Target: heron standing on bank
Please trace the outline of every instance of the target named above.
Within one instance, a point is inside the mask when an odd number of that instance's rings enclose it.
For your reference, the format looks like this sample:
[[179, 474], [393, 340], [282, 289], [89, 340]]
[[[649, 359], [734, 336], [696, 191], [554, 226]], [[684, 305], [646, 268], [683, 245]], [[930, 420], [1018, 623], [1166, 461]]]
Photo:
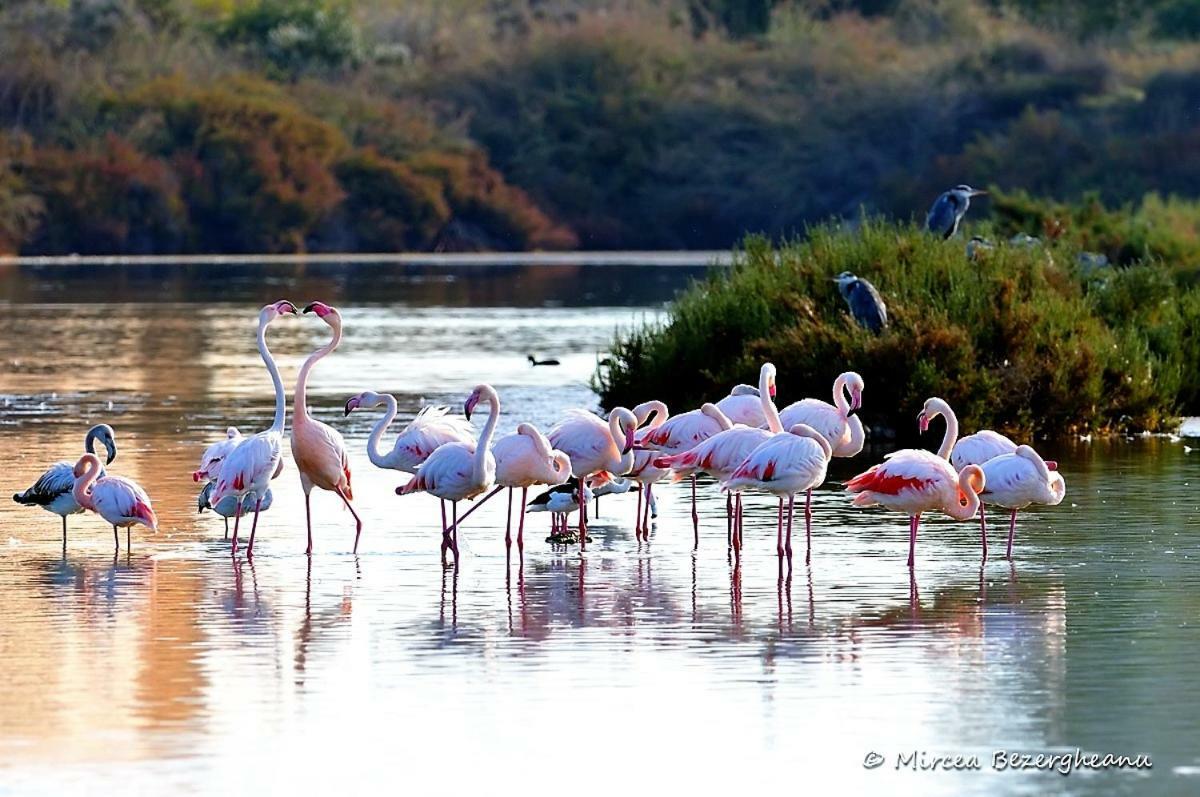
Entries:
[[935, 201], [928, 212], [925, 223], [926, 230], [945, 239], [950, 238], [956, 234], [961, 221], [969, 207], [971, 197], [985, 195], [986, 191], [974, 189], [964, 184], [955, 187], [941, 194]]
[[886, 306], [877, 289], [868, 281], [858, 277], [846, 270], [834, 279], [842, 296], [845, 300], [852, 316], [859, 325], [877, 334], [887, 326], [888, 322]]

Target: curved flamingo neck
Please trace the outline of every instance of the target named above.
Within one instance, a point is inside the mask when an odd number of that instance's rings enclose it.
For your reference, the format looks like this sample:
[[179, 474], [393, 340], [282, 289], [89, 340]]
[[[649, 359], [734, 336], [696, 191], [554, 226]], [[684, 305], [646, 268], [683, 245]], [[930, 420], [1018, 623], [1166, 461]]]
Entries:
[[632, 450], [626, 453], [621, 453], [625, 444], [625, 436], [621, 422], [630, 423], [636, 427], [637, 419], [631, 411], [623, 408], [615, 408], [610, 414], [608, 422], [610, 435], [619, 458], [616, 460], [617, 470], [614, 475], [620, 476], [632, 469], [635, 461], [635, 456]]
[[[340, 322], [336, 321], [330, 324], [333, 331], [333, 336], [329, 343], [313, 352], [305, 361], [299, 373], [294, 399], [294, 425], [303, 425], [309, 421], [306, 403], [306, 391], [309, 374], [316, 363], [336, 349], [340, 343], [342, 335]], [[278, 421], [279, 431], [282, 431], [282, 420]]]
[[723, 431], [731, 429], [733, 425], [729, 419], [715, 404], [709, 403], [704, 403], [701, 408], [701, 412], [707, 417], [715, 421]]
[[948, 460], [957, 440], [959, 432], [959, 426], [957, 418], [950, 406], [943, 401], [937, 399], [934, 407], [944, 418], [946, 422], [946, 428], [941, 445], [937, 453], [939, 457]]
[[835, 380], [833, 387], [833, 394], [834, 404], [840, 415], [844, 418], [850, 413], [851, 409], [850, 403], [846, 396], [847, 390], [846, 384], [847, 378], [847, 374], [841, 374]]
[[839, 447], [849, 452], [845, 455], [852, 456], [862, 451], [865, 444], [865, 429], [860, 418], [856, 415], [848, 417], [848, 423], [850, 434], [849, 439], [845, 446]]
[[552, 457], [554, 467], [555, 479], [565, 483], [571, 476], [571, 462], [568, 455], [560, 451], [555, 451]]
[[638, 406], [634, 412], [636, 420], [639, 425], [645, 422], [647, 418], [652, 418], [645, 429], [655, 429], [662, 425], [669, 417], [669, 411], [667, 405], [663, 402], [659, 400], [650, 400]]
[[283, 383], [278, 369], [274, 359], [266, 344], [266, 330], [270, 323], [270, 319], [260, 319], [257, 337], [258, 349], [271, 377], [275, 393], [275, 416], [270, 430], [281, 434], [285, 426], [286, 411], [286, 403]]
[[978, 466], [967, 466], [958, 476], [958, 489], [966, 498], [965, 505], [956, 499], [952, 506], [946, 508], [947, 514], [960, 521], [969, 519], [976, 516], [981, 501], [972, 481], [982, 474]]
[[774, 371], [765, 366], [760, 372], [759, 393], [760, 403], [767, 422], [768, 430], [774, 434], [778, 434], [784, 432], [778, 410], [770, 396], [770, 379]]
[[480, 401], [487, 401], [490, 405], [489, 417], [481, 433], [477, 443], [474, 458], [474, 477], [477, 482], [483, 482], [486, 478], [486, 462], [495, 428], [498, 422], [500, 411], [500, 401], [498, 396], [492, 388], [488, 387], [483, 391]]
[[796, 424], [791, 427], [790, 433], [800, 437], [804, 437], [814, 440], [822, 450], [825, 460], [831, 459], [832, 455], [832, 448], [827, 439], [813, 428], [806, 424]]
[[530, 424], [526, 423], [520, 423], [517, 428], [517, 433], [528, 438], [533, 445], [539, 456], [549, 460], [553, 458], [553, 450], [549, 442], [545, 437], [537, 428]]
[[75, 500], [80, 506], [91, 511], [96, 511], [91, 493], [91, 489], [98, 476], [100, 468], [99, 460], [94, 458], [88, 461], [84, 472], [80, 477], [76, 478], [73, 486], [72, 493]]
[[367, 451], [369, 460], [378, 467], [387, 468], [386, 460], [379, 447], [384, 433], [394, 420], [398, 412], [398, 406], [395, 397], [389, 394], [376, 395], [386, 406], [385, 414], [375, 425], [368, 439]]

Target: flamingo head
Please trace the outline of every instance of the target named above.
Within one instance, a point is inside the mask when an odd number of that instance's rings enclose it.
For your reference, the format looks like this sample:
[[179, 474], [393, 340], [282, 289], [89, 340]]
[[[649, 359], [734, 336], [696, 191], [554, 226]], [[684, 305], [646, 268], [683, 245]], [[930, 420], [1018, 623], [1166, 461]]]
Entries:
[[481, 384], [477, 385], [464, 404], [464, 415], [469, 422], [472, 413], [479, 403], [493, 403], [496, 399], [495, 391], [487, 385]]
[[267, 322], [273, 321], [280, 316], [290, 314], [294, 315], [299, 313], [296, 307], [290, 300], [279, 300], [264, 307], [261, 312], [262, 318]]
[[323, 319], [332, 313], [336, 313], [335, 309], [319, 301], [315, 301], [310, 303], [303, 308], [303, 313], [315, 312], [317, 316]]
[[863, 378], [855, 372], [847, 372], [845, 384], [849, 390], [851, 398], [850, 409], [854, 412], [862, 407], [862, 395], [865, 385]]
[[928, 431], [930, 423], [930, 416], [923, 409], [918, 415], [918, 425], [920, 434]]
[[931, 421], [934, 417], [941, 416], [945, 416], [950, 417], [951, 411], [948, 404], [942, 399], [935, 397], [931, 397], [925, 401], [922, 411], [919, 413], [918, 418], [919, 429], [922, 434], [928, 430]]
[[348, 416], [352, 412], [360, 407], [362, 403], [362, 394], [349, 398], [346, 403], [344, 409], [345, 416]]

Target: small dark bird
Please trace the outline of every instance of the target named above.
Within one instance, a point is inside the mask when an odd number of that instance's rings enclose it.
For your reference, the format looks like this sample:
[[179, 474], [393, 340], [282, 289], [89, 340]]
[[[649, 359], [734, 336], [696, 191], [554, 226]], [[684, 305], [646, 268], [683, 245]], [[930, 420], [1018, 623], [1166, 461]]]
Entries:
[[979, 236], [973, 236], [967, 243], [965, 251], [968, 259], [974, 261], [984, 256], [984, 254], [995, 249], [995, 245], [990, 241], [983, 237]]
[[845, 300], [852, 316], [859, 325], [877, 334], [886, 328], [888, 322], [886, 306], [876, 288], [868, 281], [846, 271], [834, 279], [838, 286], [839, 291]]
[[557, 366], [561, 364], [559, 360], [554, 358], [541, 359], [535, 358], [535, 356], [531, 354], [527, 358], [531, 365], [532, 366]]
[[941, 194], [935, 201], [928, 212], [925, 223], [926, 230], [947, 240], [957, 233], [959, 225], [969, 207], [971, 197], [985, 195], [986, 191], [974, 189], [964, 184], [955, 187]]

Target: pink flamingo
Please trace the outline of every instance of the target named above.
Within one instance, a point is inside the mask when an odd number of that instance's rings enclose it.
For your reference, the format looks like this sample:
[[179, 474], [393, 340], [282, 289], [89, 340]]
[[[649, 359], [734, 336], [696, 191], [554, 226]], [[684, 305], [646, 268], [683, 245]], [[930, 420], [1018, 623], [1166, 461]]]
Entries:
[[[14, 494], [13, 499], [17, 504], [41, 506], [45, 510], [59, 515], [62, 520], [63, 547], [65, 551], [67, 532], [67, 515], [83, 512], [83, 508], [73, 497], [74, 478], [73, 465], [70, 461], [59, 461], [50, 466], [31, 486], [21, 493]], [[116, 459], [117, 451], [113, 429], [108, 424], [100, 424], [90, 428], [85, 437], [85, 453], [95, 453], [95, 442], [98, 438], [104, 445], [107, 453], [106, 464], [110, 464]], [[100, 475], [105, 475], [102, 467]]]
[[653, 485], [668, 475], [669, 469], [660, 468], [653, 463], [659, 454], [652, 450], [644, 450], [636, 447], [670, 418], [666, 403], [656, 400], [652, 400], [638, 405], [632, 410], [640, 428], [635, 435], [635, 446], [633, 463], [626, 476], [639, 485], [637, 506], [635, 520], [635, 539], [648, 539]]
[[904, 512], [910, 516], [910, 544], [908, 567], [914, 568], [916, 539], [922, 512], [939, 510], [960, 522], [969, 519], [978, 511], [981, 493], [986, 483], [984, 472], [978, 465], [967, 465], [960, 473], [947, 461], [957, 439], [958, 421], [947, 404], [941, 398], [929, 398], [918, 417], [920, 431], [925, 433], [933, 416], [943, 415], [947, 422], [946, 432], [937, 455], [921, 449], [904, 449], [888, 455], [884, 462], [855, 477], [845, 484], [847, 492], [855, 493], [853, 504], [860, 507], [881, 505], [890, 510]]
[[[731, 429], [733, 425], [715, 404], [705, 403], [700, 409], [673, 416], [643, 439], [641, 446], [668, 455], [683, 453], [723, 430]], [[698, 514], [696, 506], [696, 479], [694, 475], [690, 478], [691, 484], [692, 516], [694, 532], [694, 543], [698, 548]]]
[[304, 308], [303, 313], [313, 312], [333, 330], [333, 336], [329, 343], [313, 352], [301, 367], [294, 396], [293, 426], [291, 436], [291, 450], [298, 469], [305, 499], [308, 540], [306, 554], [312, 554], [312, 536], [310, 494], [314, 486], [336, 493], [343, 501], [356, 521], [356, 529], [353, 552], [357, 553], [357, 547], [363, 524], [352, 504], [351, 473], [343, 437], [338, 431], [311, 416], [306, 403], [307, 381], [312, 368], [323, 358], [337, 349], [342, 337], [342, 319], [338, 310], [321, 302], [312, 302]]
[[198, 470], [192, 472], [193, 482], [211, 482], [215, 480], [219, 473], [221, 461], [242, 441], [243, 436], [238, 428], [234, 426], [229, 426], [226, 431], [226, 436], [220, 440], [208, 446], [202, 454]]
[[585, 410], [570, 410], [566, 419], [555, 426], [548, 435], [551, 446], [568, 454], [572, 465], [572, 475], [578, 479], [579, 531], [581, 550], [586, 550], [587, 528], [584, 510], [586, 503], [584, 496], [587, 478], [595, 474], [606, 472], [619, 476], [628, 472], [633, 464], [633, 445], [638, 423], [634, 413], [623, 407], [616, 407], [611, 411], [607, 422]]
[[[1019, 445], [1013, 453], [1003, 454], [989, 459], [981, 466], [985, 477], [986, 486], [981, 495], [982, 502], [1011, 510], [1006, 558], [1012, 560], [1012, 548], [1018, 511], [1032, 504], [1059, 505], [1065, 497], [1065, 482], [1062, 476], [1054, 470], [1054, 463], [1046, 461], [1029, 445]], [[982, 533], [986, 540], [986, 524], [983, 505], [979, 509]]]
[[858, 416], [849, 414], [861, 407], [864, 382], [860, 374], [850, 371], [841, 374], [835, 380], [833, 388], [834, 404], [814, 399], [804, 399], [787, 406], [779, 414], [783, 427], [788, 428], [798, 423], [807, 424], [821, 433], [832, 446], [835, 457], [852, 457], [861, 452], [865, 442], [865, 430]]
[[[759, 385], [754, 394], [755, 401], [759, 403], [759, 413], [768, 429], [738, 425], [718, 433], [686, 452], [674, 455], [656, 457], [655, 467], [672, 469], [678, 478], [694, 477], [698, 472], [707, 472], [720, 482], [726, 481], [754, 450], [773, 436], [783, 432], [778, 413], [771, 398], [775, 389], [776, 368], [770, 363], [765, 363], [760, 369]], [[741, 502], [740, 490], [727, 490], [727, 544], [736, 545], [740, 542], [733, 537], [740, 526]], [[733, 495], [737, 495], [736, 508], [732, 503]]]
[[[759, 489], [778, 496], [779, 504], [777, 527], [777, 553], [781, 558], [786, 553], [790, 562], [792, 552], [791, 539], [795, 494], [799, 492], [807, 493], [805, 513], [807, 546], [806, 565], [811, 562], [811, 503], [812, 489], [825, 481], [828, 463], [832, 455], [832, 448], [822, 434], [806, 424], [794, 424], [787, 434], [776, 434], [753, 450], [721, 486], [724, 490]], [[788, 502], [787, 536], [785, 545], [783, 537], [783, 505], [785, 496]]]
[[567, 454], [552, 449], [548, 440], [536, 427], [527, 423], [520, 423], [515, 433], [499, 437], [491, 448], [495, 461], [495, 485], [508, 488], [508, 503], [505, 540], [506, 550], [511, 549], [511, 517], [513, 490], [521, 487], [521, 509], [517, 539], [518, 550], [523, 552], [523, 531], [528, 488], [535, 485], [555, 486], [565, 483], [571, 475], [571, 463]]
[[760, 399], [760, 389], [751, 385], [741, 384], [736, 386], [731, 390], [730, 394], [715, 404], [732, 423], [756, 427], [765, 426], [766, 418], [761, 408]]
[[[369, 459], [376, 467], [414, 473], [435, 449], [449, 442], [474, 443], [476, 430], [464, 418], [448, 415], [447, 407], [426, 407], [421, 409], [416, 416], [397, 437], [390, 452], [384, 454], [379, 447], [382, 435], [397, 415], [398, 408], [395, 396], [367, 391], [348, 399], [345, 408], [345, 416], [359, 408], [374, 408], [382, 404], [386, 405], [385, 415], [374, 427], [368, 440], [367, 450]], [[445, 501], [440, 501], [444, 519], [446, 512]]]
[[974, 434], [963, 437], [957, 441], [949, 459], [951, 463], [958, 471], [969, 464], [982, 465], [989, 460], [1002, 455], [1014, 453], [1017, 449], [1017, 444], [1007, 437], [991, 430], [982, 430]]
[[274, 384], [276, 402], [274, 420], [271, 428], [245, 438], [224, 457], [216, 478], [216, 486], [208, 499], [214, 507], [228, 496], [234, 496], [237, 502], [231, 550], [236, 555], [238, 544], [238, 531], [242, 514], [242, 503], [247, 495], [253, 493], [255, 497], [255, 514], [246, 555], [252, 556], [253, 544], [262, 501], [270, 482], [282, 469], [282, 444], [286, 410], [284, 390], [277, 366], [266, 344], [265, 334], [268, 326], [281, 315], [298, 313], [291, 301], [282, 300], [266, 306], [260, 310], [257, 337], [258, 349]]
[[79, 506], [96, 513], [113, 526], [114, 544], [119, 550], [118, 526], [127, 529], [127, 550], [130, 544], [129, 529], [134, 525], [142, 525], [157, 532], [158, 522], [148, 496], [138, 484], [124, 477], [107, 475], [101, 477], [102, 466], [95, 454], [86, 453], [78, 460], [73, 470], [74, 483], [72, 494]]
[[[464, 403], [464, 414], [468, 421], [474, 408], [482, 402], [491, 406], [489, 417], [477, 441], [447, 443], [434, 450], [420, 467], [416, 475], [406, 484], [396, 489], [397, 495], [405, 495], [420, 491], [426, 492], [453, 503], [453, 524], [447, 527], [443, 516], [442, 560], [445, 565], [445, 553], [448, 548], [453, 551], [456, 568], [459, 561], [459, 550], [457, 542], [457, 529], [459, 522], [457, 511], [458, 502], [465, 499], [473, 499], [485, 491], [495, 481], [496, 461], [490, 446], [500, 411], [500, 401], [496, 392], [489, 384], [479, 384]], [[482, 505], [482, 501], [470, 510]]]

